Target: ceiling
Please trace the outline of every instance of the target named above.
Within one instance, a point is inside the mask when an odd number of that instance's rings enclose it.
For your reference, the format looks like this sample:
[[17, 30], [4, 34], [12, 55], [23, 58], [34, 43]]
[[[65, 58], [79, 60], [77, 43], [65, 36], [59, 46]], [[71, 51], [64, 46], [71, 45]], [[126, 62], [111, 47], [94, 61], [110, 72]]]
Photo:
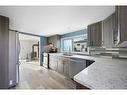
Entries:
[[25, 34], [19, 34], [19, 40], [28, 40], [39, 41], [40, 39], [40, 37], [27, 35]]
[[21, 32], [23, 32], [35, 34], [44, 36], [48, 36], [56, 34], [63, 34], [79, 30], [86, 28], [88, 24], [89, 24], [102, 20], [107, 17], [115, 11], [115, 7], [113, 6], [0, 6], [0, 15], [2, 15], [6, 16], [10, 18], [10, 29], [15, 29]]

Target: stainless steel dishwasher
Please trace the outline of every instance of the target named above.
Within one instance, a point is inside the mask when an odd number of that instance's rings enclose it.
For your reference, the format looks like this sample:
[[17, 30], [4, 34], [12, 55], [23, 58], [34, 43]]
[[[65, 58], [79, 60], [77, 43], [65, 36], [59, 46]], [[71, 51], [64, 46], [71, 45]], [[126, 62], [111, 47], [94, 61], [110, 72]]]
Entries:
[[84, 59], [74, 58], [70, 58], [69, 69], [69, 76], [72, 80], [73, 78], [73, 77], [84, 69], [86, 68], [86, 60]]

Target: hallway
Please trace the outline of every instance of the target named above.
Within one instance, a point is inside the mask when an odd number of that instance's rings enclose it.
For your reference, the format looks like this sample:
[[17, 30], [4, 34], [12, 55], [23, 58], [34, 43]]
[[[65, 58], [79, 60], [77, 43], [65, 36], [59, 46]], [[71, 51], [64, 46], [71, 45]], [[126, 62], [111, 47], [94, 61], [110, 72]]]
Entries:
[[17, 89], [74, 89], [75, 87], [75, 86], [74, 82], [68, 79], [60, 74], [56, 72], [45, 68], [41, 66], [35, 65], [37, 64], [27, 63], [22, 63], [20, 66], [20, 81], [16, 88]]

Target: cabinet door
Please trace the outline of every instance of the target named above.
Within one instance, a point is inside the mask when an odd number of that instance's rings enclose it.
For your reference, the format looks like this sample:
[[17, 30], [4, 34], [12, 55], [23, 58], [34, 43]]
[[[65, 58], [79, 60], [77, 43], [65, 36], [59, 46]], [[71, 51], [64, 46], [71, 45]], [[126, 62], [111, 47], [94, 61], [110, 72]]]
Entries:
[[117, 12], [118, 10], [118, 18], [119, 25], [118, 28], [119, 26], [118, 30], [119, 28], [118, 32], [120, 32], [117, 34], [121, 34], [119, 36], [119, 42], [122, 43], [123, 41], [127, 41], [127, 6], [119, 6]]
[[88, 31], [88, 36], [87, 34], [88, 40], [87, 42], [88, 46], [91, 46], [91, 26], [89, 25], [87, 29]]
[[93, 46], [94, 44], [94, 38], [95, 40], [94, 36], [95, 37], [94, 33], [95, 35], [94, 27], [95, 29], [94, 25], [89, 25], [88, 28], [88, 46]]
[[112, 27], [113, 25], [113, 42], [114, 46], [117, 44], [118, 40], [118, 14], [116, 10], [113, 14], [112, 21], [113, 21], [112, 25], [113, 23]]
[[96, 39], [97, 32], [96, 28], [96, 24], [93, 24], [91, 28], [92, 28], [91, 31], [91, 42], [92, 46], [96, 46], [96, 42], [97, 44]]
[[101, 46], [102, 40], [102, 23], [101, 22], [97, 22], [97, 23], [89, 25], [88, 28], [88, 46]]
[[103, 23], [103, 46], [106, 47], [110, 48], [113, 47], [113, 15], [111, 15], [111, 16], [104, 20]]
[[69, 58], [64, 58], [63, 63], [64, 63], [63, 66], [63, 72], [65, 76], [69, 76]]
[[57, 67], [58, 65], [57, 71], [62, 74], [63, 74], [64, 70], [63, 71], [64, 67], [63, 68], [64, 64], [63, 57], [58, 57], [58, 63]]
[[50, 65], [50, 69], [55, 70], [57, 70], [57, 62], [56, 61], [52, 61]]
[[96, 33], [97, 31], [96, 36], [96, 46], [101, 46], [102, 44], [102, 22], [98, 22], [96, 25]]
[[51, 56], [50, 54], [49, 59], [49, 65], [50, 69], [55, 70], [57, 70], [57, 60], [58, 60], [57, 56]]
[[92, 33], [93, 41], [93, 46], [101, 46], [102, 42], [102, 22], [98, 22], [94, 24], [93, 23], [93, 28], [92, 32], [93, 34]]

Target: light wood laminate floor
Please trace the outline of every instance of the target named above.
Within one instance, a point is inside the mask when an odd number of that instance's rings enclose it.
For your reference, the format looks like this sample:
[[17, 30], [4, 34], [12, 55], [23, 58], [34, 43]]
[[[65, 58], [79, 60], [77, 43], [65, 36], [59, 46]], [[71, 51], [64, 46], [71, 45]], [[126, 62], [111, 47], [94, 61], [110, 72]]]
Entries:
[[75, 84], [72, 80], [68, 79], [64, 76], [60, 74], [55, 71], [48, 69], [45, 68], [41, 66], [29, 63], [24, 63], [20, 65], [20, 81], [18, 85], [17, 84], [16, 89], [75, 89]]

